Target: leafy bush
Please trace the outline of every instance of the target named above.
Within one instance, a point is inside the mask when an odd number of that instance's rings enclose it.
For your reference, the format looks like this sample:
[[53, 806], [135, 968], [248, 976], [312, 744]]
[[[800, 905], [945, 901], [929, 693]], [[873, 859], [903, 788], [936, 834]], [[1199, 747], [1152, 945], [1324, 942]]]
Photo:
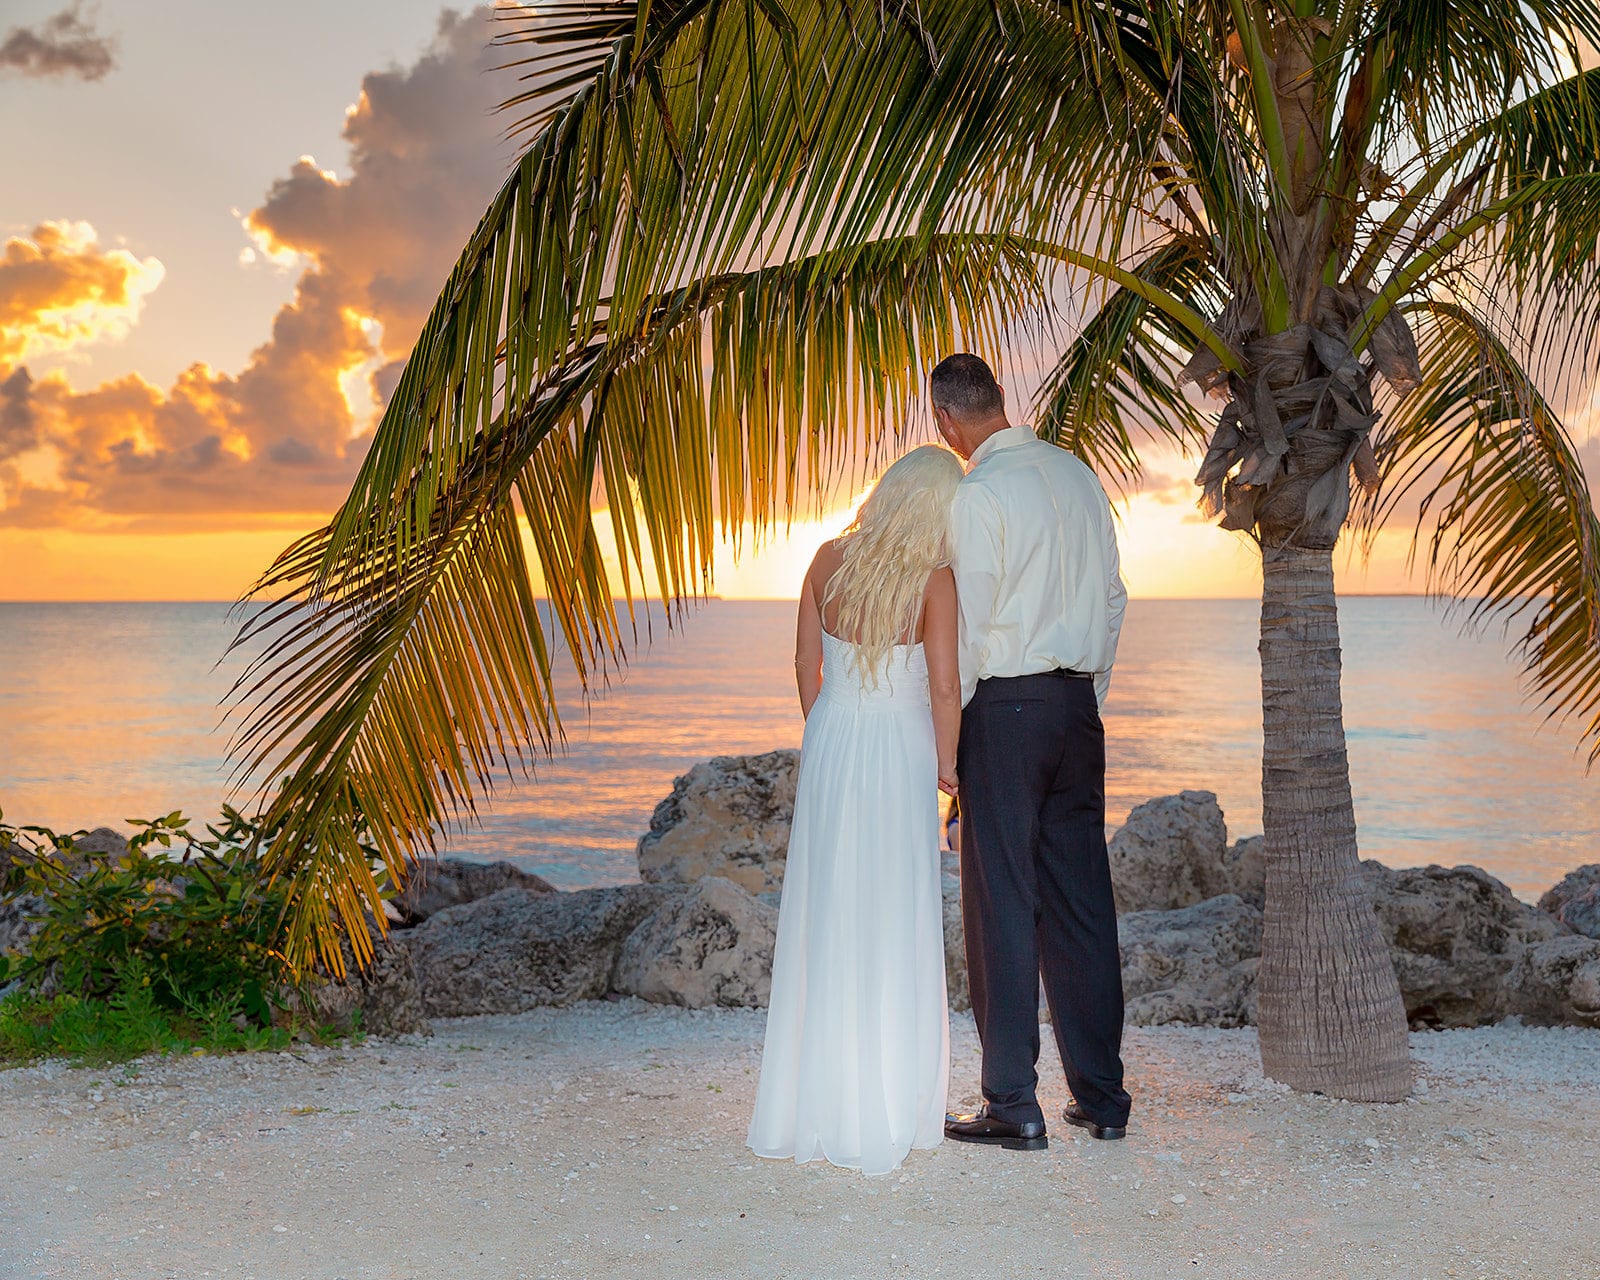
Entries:
[[116, 1062], [154, 1052], [233, 1051], [282, 1049], [308, 1034], [319, 1042], [358, 1032], [360, 1028], [298, 1027], [292, 1024], [260, 1026], [241, 1015], [239, 997], [217, 996], [180, 1012], [165, 1008], [157, 999], [148, 968], [136, 957], [124, 966], [117, 986], [106, 998], [94, 999], [65, 994], [47, 996], [21, 991], [0, 1000], [0, 1062], [24, 1062], [57, 1055], [87, 1063]]
[[269, 1025], [279, 989], [295, 980], [279, 947], [285, 903], [282, 892], [266, 881], [250, 847], [254, 825], [230, 807], [221, 826], [208, 827], [209, 838], [195, 838], [180, 812], [150, 821], [138, 821], [125, 856], [80, 851], [74, 835], [61, 836], [45, 828], [0, 828], [0, 847], [10, 845], [11, 861], [3, 884], [7, 894], [31, 894], [41, 901], [40, 923], [24, 959], [10, 962], [25, 989], [38, 993], [58, 992], [88, 999], [106, 999], [121, 986], [129, 960], [138, 958], [157, 1006], [178, 1013], [200, 1002], [237, 994], [243, 1014], [259, 1025]]
[[221, 822], [197, 837], [180, 812], [139, 822], [126, 854], [95, 853], [77, 847], [83, 832], [62, 835], [43, 827], [0, 827], [0, 895], [32, 901], [34, 932], [22, 956], [0, 956], [0, 987], [15, 982], [15, 990], [0, 1003], [0, 1057], [25, 1059], [53, 1053], [104, 1061], [198, 1044], [215, 1049], [270, 1048], [291, 1038], [289, 1007], [313, 1007], [292, 997], [305, 983], [283, 954], [288, 889], [265, 876], [255, 850], [273, 834], [229, 806]]

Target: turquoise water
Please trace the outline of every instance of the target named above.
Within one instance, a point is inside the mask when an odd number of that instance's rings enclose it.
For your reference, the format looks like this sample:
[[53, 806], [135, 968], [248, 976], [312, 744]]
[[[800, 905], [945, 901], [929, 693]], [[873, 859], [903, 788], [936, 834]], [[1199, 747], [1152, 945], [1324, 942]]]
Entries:
[[[1524, 698], [1499, 633], [1463, 638], [1425, 599], [1357, 597], [1342, 602], [1346, 713], [1363, 853], [1398, 866], [1470, 862], [1488, 869], [1524, 895], [1537, 894], [1573, 865], [1600, 859], [1600, 794], [1567, 732], [1543, 723]], [[225, 606], [206, 604], [0, 604], [0, 804], [6, 820], [64, 827], [114, 825], [178, 808], [209, 816], [228, 792], [218, 702], [239, 670], [237, 658], [217, 665], [233, 633]], [[481, 825], [451, 837], [453, 851], [512, 860], [567, 887], [634, 879], [633, 846], [675, 776], [703, 757], [798, 745], [802, 725], [792, 690], [792, 604], [712, 600], [670, 635], [662, 625], [625, 675], [586, 709], [568, 686], [565, 753], [537, 764], [533, 780], [508, 780], [481, 810]], [[1109, 737], [1108, 810], [1114, 824], [1143, 799], [1188, 787], [1217, 791], [1235, 836], [1260, 830], [1257, 608], [1253, 601], [1133, 601], [1105, 718]]]

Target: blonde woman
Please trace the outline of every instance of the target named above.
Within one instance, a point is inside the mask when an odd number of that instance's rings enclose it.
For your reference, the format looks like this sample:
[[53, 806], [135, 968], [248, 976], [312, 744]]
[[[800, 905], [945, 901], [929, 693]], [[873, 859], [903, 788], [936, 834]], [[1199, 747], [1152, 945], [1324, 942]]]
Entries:
[[960, 710], [956, 590], [947, 555], [948, 510], [964, 471], [952, 452], [928, 445], [908, 452], [884, 473], [843, 535], [820, 549], [806, 576], [798, 614], [796, 671], [805, 723], [795, 813], [788, 850], [760, 1083], [747, 1143], [759, 1156], [807, 1161], [818, 1158], [873, 1174], [889, 1173], [914, 1148], [933, 1147], [942, 1141], [948, 1076], [948, 1029], [940, 884], [938, 789], [954, 793]]

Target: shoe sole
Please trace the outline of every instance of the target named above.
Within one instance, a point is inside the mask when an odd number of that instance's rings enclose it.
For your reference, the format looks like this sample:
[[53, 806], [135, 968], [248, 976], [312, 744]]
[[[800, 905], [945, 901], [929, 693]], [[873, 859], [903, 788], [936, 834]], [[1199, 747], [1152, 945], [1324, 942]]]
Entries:
[[947, 1131], [945, 1136], [950, 1140], [985, 1145], [996, 1145], [1008, 1150], [1025, 1151], [1045, 1150], [1049, 1144], [1048, 1134], [1035, 1138], [1022, 1138], [997, 1135], [975, 1135], [951, 1133]]
[[1067, 1123], [1088, 1131], [1094, 1139], [1110, 1141], [1121, 1140], [1126, 1136], [1126, 1127], [1112, 1127], [1102, 1126], [1086, 1119], [1076, 1118], [1064, 1114], [1062, 1118]]

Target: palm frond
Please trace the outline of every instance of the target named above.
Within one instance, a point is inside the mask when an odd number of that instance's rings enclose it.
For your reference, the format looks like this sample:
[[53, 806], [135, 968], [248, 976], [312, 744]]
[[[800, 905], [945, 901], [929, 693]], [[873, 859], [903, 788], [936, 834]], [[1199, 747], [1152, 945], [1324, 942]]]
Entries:
[[1271, 244], [1268, 213], [1273, 189], [1264, 179], [1268, 162], [1238, 86], [1226, 80], [1226, 36], [1232, 21], [1228, 4], [1202, 0], [1197, 5], [1139, 5], [1117, 28], [1119, 62], [1128, 81], [1138, 80], [1145, 92], [1163, 105], [1164, 121], [1153, 151], [1144, 151], [1130, 167], [1164, 180], [1164, 187], [1192, 197], [1204, 225], [1190, 229], [1211, 238], [1219, 266], [1227, 273], [1233, 292], [1261, 298], [1283, 293], [1282, 271]]
[[[1567, 78], [1505, 112], [1488, 127], [1494, 141], [1487, 190], [1514, 202], [1495, 237], [1496, 259], [1484, 274], [1486, 289], [1514, 300], [1520, 314], [1545, 320], [1537, 357], [1542, 364], [1554, 356], [1566, 364], [1582, 361], [1593, 369], [1596, 353], [1594, 330], [1600, 322], [1600, 67]], [[1522, 192], [1532, 192], [1532, 199], [1516, 200]]]
[[[1038, 392], [1035, 425], [1040, 435], [1077, 454], [1114, 488], [1127, 489], [1141, 477], [1140, 441], [1164, 437], [1184, 447], [1203, 445], [1212, 415], [1192, 405], [1177, 387], [1177, 372], [1188, 358], [1193, 338], [1131, 289], [1114, 289], [1062, 354]], [[1133, 269], [1136, 275], [1213, 315], [1220, 308], [1219, 285], [1207, 246], [1191, 236], [1177, 236], [1151, 250]]]
[[[1355, 7], [1361, 25], [1351, 43], [1371, 45], [1382, 62], [1382, 126], [1378, 143], [1380, 154], [1408, 141], [1426, 153], [1448, 143], [1533, 90], [1556, 79], [1580, 63], [1584, 41], [1600, 44], [1600, 5], [1591, 0], [1523, 0], [1509, 4], [1494, 0], [1378, 0]], [[1405, 129], [1408, 139], [1396, 136]]]
[[543, 0], [538, 4], [497, 6], [492, 17], [501, 25], [492, 42], [496, 48], [509, 51], [499, 70], [516, 72], [519, 83], [525, 86], [502, 103], [502, 109], [519, 113], [509, 130], [513, 134], [537, 132], [587, 84], [608, 60], [627, 55], [635, 45], [641, 17], [654, 11], [658, 24], [684, 7], [675, 3], [640, 4], [638, 0]]
[[1415, 548], [1426, 547], [1426, 566], [1435, 588], [1467, 603], [1472, 620], [1497, 615], [1530, 620], [1520, 642], [1527, 677], [1553, 718], [1577, 721], [1592, 766], [1600, 757], [1600, 530], [1580, 458], [1566, 428], [1502, 338], [1480, 314], [1460, 302], [1428, 300], [1407, 308], [1418, 327], [1424, 376], [1423, 384], [1383, 422], [1376, 445], [1385, 482], [1383, 497], [1366, 506], [1362, 520], [1370, 533], [1410, 498], [1418, 501]]
[[[676, 601], [706, 590], [718, 533], [748, 521], [759, 527], [793, 505], [802, 467], [814, 478], [898, 436], [926, 364], [958, 341], [994, 352], [1010, 317], [1043, 305], [1042, 282], [1030, 255], [1010, 237], [881, 240], [774, 268], [711, 277], [674, 292], [624, 333], [601, 332], [513, 416], [502, 412], [477, 433], [431, 499], [426, 537], [379, 541], [380, 554], [331, 558], [332, 526], [290, 548], [258, 587], [273, 602], [246, 625], [241, 640], [265, 644], [236, 689], [244, 715], [233, 750], [247, 772], [289, 775], [271, 810], [284, 830], [265, 855], [274, 872], [292, 877], [294, 955], [339, 964], [329, 925], [339, 919], [362, 948], [364, 910], [381, 919], [377, 885], [357, 847], [338, 835], [347, 813], [360, 808], [393, 878], [434, 841], [445, 823], [471, 819], [477, 796], [557, 743], [561, 729], [553, 691], [558, 643], [588, 681], [625, 653], [626, 627], [617, 610], [618, 583], [602, 557], [590, 499], [598, 490], [608, 505], [628, 598], [652, 565], [658, 595]], [[536, 580], [550, 592], [544, 611], [535, 597]]]

